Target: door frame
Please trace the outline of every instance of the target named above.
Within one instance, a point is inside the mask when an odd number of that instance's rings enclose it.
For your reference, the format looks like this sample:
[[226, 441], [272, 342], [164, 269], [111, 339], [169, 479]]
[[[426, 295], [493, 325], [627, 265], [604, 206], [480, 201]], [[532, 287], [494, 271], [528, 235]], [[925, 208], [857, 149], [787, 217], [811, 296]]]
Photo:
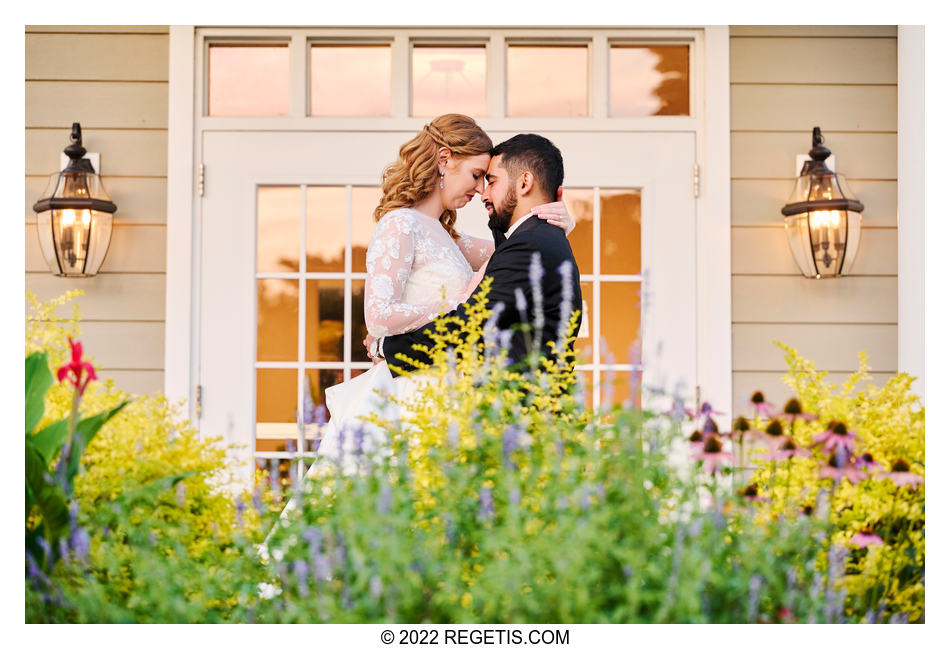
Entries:
[[[687, 403], [709, 401], [731, 418], [732, 408], [731, 249], [729, 26], [707, 26], [695, 28], [616, 30], [630, 36], [649, 38], [693, 38], [691, 62], [694, 84], [691, 92], [692, 116], [677, 118], [625, 118], [623, 128], [648, 131], [688, 130], [696, 133], [698, 172], [697, 225], [697, 386], [695, 395], [687, 395]], [[197, 392], [200, 288], [200, 208], [203, 179], [199, 131], [225, 119], [230, 129], [244, 122], [259, 130], [267, 119], [215, 118], [203, 117], [202, 67], [207, 30], [191, 25], [169, 27], [169, 76], [167, 238], [165, 352], [165, 393], [172, 402], [185, 401], [183, 415], [197, 422], [200, 404]], [[533, 119], [479, 119], [491, 130], [549, 129], [555, 125]], [[263, 36], [296, 31], [290, 50], [306, 46], [299, 34], [312, 31], [301, 28], [222, 28], [214, 31], [224, 35], [245, 32]], [[284, 117], [274, 121], [274, 128], [319, 128], [311, 118]], [[393, 26], [394, 48], [407, 46], [410, 28]], [[339, 129], [355, 123], [351, 119], [323, 120], [324, 128]], [[306, 102], [303, 89], [291, 89], [292, 110]], [[544, 28], [543, 34], [590, 32], [590, 27], [579, 30]], [[421, 126], [422, 119], [405, 116], [400, 122]], [[465, 28], [446, 28], [447, 35], [465, 35]], [[504, 40], [493, 35], [490, 47], [503, 46]], [[350, 34], [360, 32], [360, 27], [336, 30]], [[595, 71], [592, 83], [606, 83]], [[504, 31], [533, 32], [529, 27]]]

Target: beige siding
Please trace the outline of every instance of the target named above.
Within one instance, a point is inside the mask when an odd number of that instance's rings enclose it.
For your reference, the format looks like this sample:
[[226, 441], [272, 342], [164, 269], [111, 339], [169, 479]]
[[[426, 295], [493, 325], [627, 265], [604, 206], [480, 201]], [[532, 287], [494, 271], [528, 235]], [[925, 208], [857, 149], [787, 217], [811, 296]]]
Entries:
[[[26, 289], [45, 301], [77, 287], [85, 292], [77, 300], [83, 317], [82, 335], [85, 348], [103, 368], [102, 377], [114, 379], [119, 388], [136, 393], [160, 390], [163, 384], [166, 249], [167, 133], [168, 111], [168, 26], [27, 26], [25, 31], [26, 169], [25, 259]], [[118, 208], [109, 251], [99, 275], [91, 279], [70, 280], [50, 275], [40, 252], [32, 206], [45, 190], [49, 174], [58, 169], [61, 151], [67, 143], [72, 122], [82, 123], [84, 147], [100, 154], [103, 184]]]
[[[875, 383], [882, 384], [897, 368], [897, 105], [896, 26], [743, 26], [730, 28], [731, 60], [733, 345], [733, 388], [737, 404], [758, 388], [774, 401], [784, 401], [792, 392], [782, 381], [786, 366], [782, 351], [771, 342], [775, 339], [792, 346], [830, 373], [827, 379], [838, 384], [857, 368], [859, 350], [867, 350]], [[861, 245], [851, 276], [837, 280], [808, 280], [800, 275], [789, 251], [780, 210], [794, 188], [795, 155], [809, 152], [813, 126], [820, 126], [842, 172], [865, 207]]]

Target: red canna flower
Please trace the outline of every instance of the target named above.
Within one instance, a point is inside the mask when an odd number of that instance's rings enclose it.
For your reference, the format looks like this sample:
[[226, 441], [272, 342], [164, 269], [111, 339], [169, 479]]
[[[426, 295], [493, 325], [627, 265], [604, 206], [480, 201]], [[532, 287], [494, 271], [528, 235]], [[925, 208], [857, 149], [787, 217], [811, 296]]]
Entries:
[[56, 376], [61, 383], [68, 376], [70, 381], [82, 396], [90, 381], [97, 379], [95, 371], [91, 364], [82, 360], [82, 344], [78, 341], [74, 342], [70, 337], [69, 341], [72, 351], [72, 358], [71, 362], [59, 368]]

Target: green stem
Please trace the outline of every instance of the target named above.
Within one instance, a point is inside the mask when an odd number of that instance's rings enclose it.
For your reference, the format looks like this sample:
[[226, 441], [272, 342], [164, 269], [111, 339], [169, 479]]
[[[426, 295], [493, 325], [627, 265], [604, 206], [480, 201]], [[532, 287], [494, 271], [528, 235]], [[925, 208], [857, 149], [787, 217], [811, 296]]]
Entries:
[[[894, 569], [896, 561], [896, 555], [898, 551], [898, 544], [895, 542], [891, 548], [891, 557], [890, 564], [886, 573], [885, 573], [887, 580], [885, 584], [885, 590], [881, 597], [885, 597], [890, 593], [891, 587], [891, 574]], [[900, 487], [895, 484], [895, 488], [888, 520], [893, 521], [895, 513], [897, 497]]]
[[790, 502], [790, 494], [791, 472], [792, 457], [789, 457], [786, 468], [787, 472], [786, 488], [785, 499], [785, 505], [784, 509], [788, 509], [788, 506]]

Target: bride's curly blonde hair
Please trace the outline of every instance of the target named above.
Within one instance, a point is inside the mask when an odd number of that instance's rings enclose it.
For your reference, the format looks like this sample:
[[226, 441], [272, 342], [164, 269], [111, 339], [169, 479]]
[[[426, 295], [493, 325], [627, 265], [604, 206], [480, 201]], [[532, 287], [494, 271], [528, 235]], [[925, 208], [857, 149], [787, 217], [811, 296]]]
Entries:
[[[379, 221], [386, 213], [395, 209], [409, 207], [427, 197], [433, 190], [438, 173], [438, 152], [441, 147], [447, 147], [454, 156], [468, 157], [489, 153], [492, 149], [492, 142], [483, 129], [470, 117], [460, 114], [445, 114], [434, 119], [413, 138], [401, 146], [398, 160], [384, 169], [382, 176], [382, 198], [374, 213], [375, 220]], [[446, 231], [456, 240], [460, 237], [454, 228], [457, 211], [446, 209], [439, 219]]]

